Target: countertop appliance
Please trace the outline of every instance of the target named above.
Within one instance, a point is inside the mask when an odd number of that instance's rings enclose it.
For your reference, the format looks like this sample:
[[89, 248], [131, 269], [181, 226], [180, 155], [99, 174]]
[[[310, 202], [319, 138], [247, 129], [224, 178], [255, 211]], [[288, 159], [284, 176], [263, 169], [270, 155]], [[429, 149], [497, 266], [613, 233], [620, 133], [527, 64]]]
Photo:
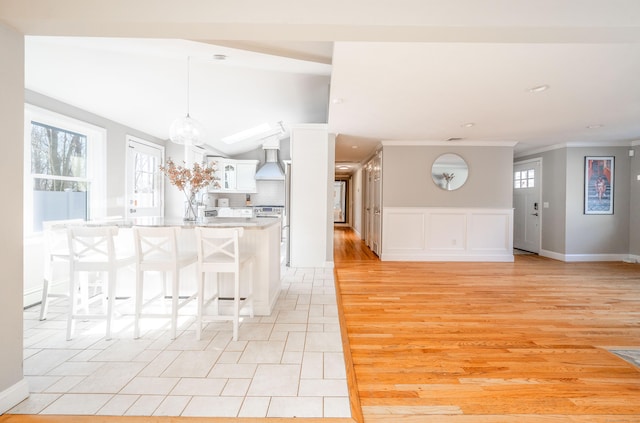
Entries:
[[284, 206], [268, 205], [264, 205], [260, 206], [254, 206], [253, 211], [254, 217], [283, 217], [284, 211]]

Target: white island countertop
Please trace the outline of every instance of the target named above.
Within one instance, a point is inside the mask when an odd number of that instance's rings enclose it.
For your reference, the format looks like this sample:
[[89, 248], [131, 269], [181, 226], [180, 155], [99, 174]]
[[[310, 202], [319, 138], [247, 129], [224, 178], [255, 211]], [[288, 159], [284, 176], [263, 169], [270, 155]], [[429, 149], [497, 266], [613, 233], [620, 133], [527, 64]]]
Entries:
[[246, 230], [261, 230], [277, 224], [281, 224], [281, 218], [275, 218], [271, 217], [265, 218], [231, 218], [209, 217], [196, 221], [185, 221], [179, 218], [149, 217], [140, 217], [136, 218], [112, 220], [99, 220], [87, 222], [90, 225], [110, 225], [122, 227], [142, 226], [157, 227], [173, 227], [178, 226], [184, 228], [190, 228], [198, 226], [205, 227], [242, 227]]

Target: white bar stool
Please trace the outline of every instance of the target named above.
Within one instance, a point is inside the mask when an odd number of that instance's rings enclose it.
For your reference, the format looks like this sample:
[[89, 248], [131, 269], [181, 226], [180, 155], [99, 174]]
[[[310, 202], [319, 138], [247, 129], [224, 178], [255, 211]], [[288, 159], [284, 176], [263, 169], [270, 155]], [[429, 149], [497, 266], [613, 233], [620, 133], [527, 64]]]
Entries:
[[[198, 341], [201, 337], [202, 323], [211, 321], [228, 320], [233, 321], [233, 340], [238, 341], [239, 313], [242, 306], [247, 305], [251, 317], [254, 317], [253, 304], [253, 268], [255, 257], [245, 252], [240, 252], [239, 245], [239, 239], [243, 234], [245, 228], [216, 228], [196, 227], [197, 252], [198, 256], [198, 304], [196, 324], [196, 334]], [[232, 297], [221, 297], [219, 273], [234, 273], [234, 288]], [[216, 273], [216, 293], [205, 302], [205, 273]], [[232, 314], [226, 315], [220, 314], [219, 300], [232, 300]], [[250, 277], [244, 280], [246, 288], [245, 296], [241, 298], [241, 272], [247, 265], [250, 270]], [[204, 315], [204, 307], [212, 301], [216, 302], [217, 315]]]
[[[123, 251], [116, 251], [114, 240], [118, 233], [118, 227], [112, 226], [99, 226], [93, 227], [85, 226], [71, 227], [67, 229], [68, 233], [69, 251], [71, 255], [70, 266], [70, 307], [67, 328], [67, 339], [71, 340], [74, 332], [75, 319], [106, 319], [106, 339], [111, 339], [111, 323], [115, 299], [117, 270], [134, 263], [135, 257], [127, 252]], [[90, 297], [88, 292], [89, 284], [80, 284], [79, 277], [79, 272], [85, 272], [89, 278], [89, 273], [107, 273], [106, 279], [101, 278], [101, 292]], [[102, 313], [96, 313], [91, 310], [91, 304], [98, 300], [102, 300]], [[82, 308], [83, 313], [79, 313]]]
[[[62, 297], [69, 298], [69, 287], [66, 286], [70, 279], [68, 274], [70, 257], [67, 233], [67, 227], [71, 225], [77, 225], [85, 222], [81, 219], [66, 220], [48, 221], [43, 222], [43, 241], [44, 271], [42, 295], [40, 314], [40, 320], [45, 320], [47, 316], [50, 299]], [[56, 273], [55, 268], [60, 264], [64, 264], [66, 268], [64, 278], [60, 279], [56, 279]], [[65, 284], [65, 292], [53, 292], [53, 285], [61, 284]]]
[[[136, 294], [135, 307], [134, 338], [140, 338], [139, 320], [143, 317], [160, 317], [164, 318], [171, 317], [171, 339], [176, 339], [178, 311], [190, 301], [196, 298], [196, 292], [180, 302], [180, 269], [197, 262], [196, 252], [189, 252], [179, 251], [178, 244], [178, 238], [181, 227], [134, 227], [134, 239], [136, 255]], [[151, 305], [160, 298], [164, 299], [166, 295], [166, 273], [171, 273], [172, 277], [171, 301], [171, 313], [143, 313], [143, 309]], [[144, 295], [144, 274], [151, 271], [162, 272], [162, 292], [145, 302]]]

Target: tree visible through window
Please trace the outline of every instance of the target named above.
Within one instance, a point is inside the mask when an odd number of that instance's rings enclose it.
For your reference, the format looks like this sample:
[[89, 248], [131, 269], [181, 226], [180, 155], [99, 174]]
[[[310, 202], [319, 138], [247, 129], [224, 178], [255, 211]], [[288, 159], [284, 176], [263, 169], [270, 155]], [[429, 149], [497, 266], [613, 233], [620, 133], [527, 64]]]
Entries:
[[87, 136], [55, 127], [31, 121], [31, 173], [33, 180], [34, 230], [40, 230], [42, 221], [66, 219], [87, 218], [87, 194], [89, 182], [87, 178]]

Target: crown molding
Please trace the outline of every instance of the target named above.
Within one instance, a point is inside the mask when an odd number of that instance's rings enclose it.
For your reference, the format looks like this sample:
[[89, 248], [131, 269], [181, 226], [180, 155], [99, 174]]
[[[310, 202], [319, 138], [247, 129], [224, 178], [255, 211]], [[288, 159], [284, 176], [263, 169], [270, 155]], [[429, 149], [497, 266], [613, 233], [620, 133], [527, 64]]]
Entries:
[[635, 141], [625, 141], [603, 142], [571, 142], [555, 144], [527, 150], [519, 152], [515, 155], [515, 158], [520, 158], [522, 157], [554, 150], [566, 148], [612, 147], [629, 147], [635, 145], [640, 145], [640, 140]]
[[383, 140], [381, 142], [383, 146], [444, 146], [451, 147], [455, 146], [488, 147], [513, 147], [518, 143], [514, 141], [467, 141], [463, 140], [455, 141], [432, 141], [424, 140], [420, 141], [412, 140]]

